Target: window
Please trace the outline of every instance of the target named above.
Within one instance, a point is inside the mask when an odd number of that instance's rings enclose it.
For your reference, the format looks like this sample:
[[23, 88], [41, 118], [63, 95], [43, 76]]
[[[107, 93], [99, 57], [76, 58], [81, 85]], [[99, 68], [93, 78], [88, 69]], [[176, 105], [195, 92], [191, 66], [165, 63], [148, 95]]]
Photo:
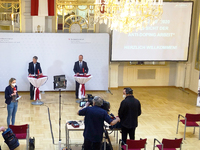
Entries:
[[0, 1], [0, 32], [20, 32], [20, 4], [18, 0], [10, 0], [5, 1]]

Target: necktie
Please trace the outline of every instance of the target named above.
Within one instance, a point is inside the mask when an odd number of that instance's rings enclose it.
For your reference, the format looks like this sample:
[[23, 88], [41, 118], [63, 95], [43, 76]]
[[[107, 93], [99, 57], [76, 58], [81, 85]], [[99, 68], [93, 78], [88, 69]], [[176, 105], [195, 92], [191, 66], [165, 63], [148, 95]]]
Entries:
[[34, 74], [36, 74], [36, 64], [34, 64]]
[[79, 64], [80, 69], [82, 69], [82, 63]]

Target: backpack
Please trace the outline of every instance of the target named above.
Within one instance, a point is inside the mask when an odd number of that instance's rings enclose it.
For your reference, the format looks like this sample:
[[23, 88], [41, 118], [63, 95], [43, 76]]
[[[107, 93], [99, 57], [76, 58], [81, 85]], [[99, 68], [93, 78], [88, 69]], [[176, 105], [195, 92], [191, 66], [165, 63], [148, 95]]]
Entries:
[[19, 142], [12, 130], [9, 128], [7, 130], [2, 133], [2, 135], [5, 141], [4, 141], [8, 146], [10, 150], [13, 150], [19, 146]]

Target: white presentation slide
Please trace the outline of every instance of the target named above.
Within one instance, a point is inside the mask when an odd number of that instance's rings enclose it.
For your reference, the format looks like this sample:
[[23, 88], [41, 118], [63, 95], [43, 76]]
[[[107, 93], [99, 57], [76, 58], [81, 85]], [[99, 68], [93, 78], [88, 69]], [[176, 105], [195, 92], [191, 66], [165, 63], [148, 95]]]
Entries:
[[41, 91], [53, 91], [53, 76], [58, 75], [66, 75], [67, 84], [67, 88], [66, 90], [70, 91], [75, 90], [75, 85], [74, 74], [73, 70], [75, 61], [78, 61], [79, 54], [83, 54], [83, 60], [86, 61], [89, 69], [89, 74], [92, 74], [92, 79], [85, 84], [86, 90], [108, 90], [108, 83], [109, 61], [109, 35], [105, 33], [90, 33], [73, 34], [49, 33], [0, 33], [0, 49], [1, 53], [0, 58], [1, 61], [0, 66], [0, 91], [4, 91], [6, 86], [8, 86], [9, 79], [12, 77], [16, 78], [18, 89], [20, 91], [29, 91], [30, 87], [30, 84], [27, 78], [28, 74], [28, 65], [32, 60], [33, 56], [38, 56], [38, 62], [40, 62], [43, 74], [48, 76], [47, 82], [42, 86], [40, 88]]
[[155, 24], [151, 26], [148, 26], [144, 29], [125, 34], [126, 33], [121, 33], [113, 30], [112, 42], [112, 46], [111, 61], [148, 61], [152, 60], [153, 61], [187, 61], [189, 45], [190, 31], [191, 22], [192, 16], [192, 10], [193, 2], [164, 2], [163, 7], [163, 11], [162, 18]]

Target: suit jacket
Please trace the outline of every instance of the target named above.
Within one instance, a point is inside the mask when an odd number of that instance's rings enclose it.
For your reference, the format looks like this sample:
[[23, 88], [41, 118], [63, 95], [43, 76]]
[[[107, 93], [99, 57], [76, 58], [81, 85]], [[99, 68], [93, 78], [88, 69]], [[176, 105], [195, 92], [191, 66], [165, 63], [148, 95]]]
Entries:
[[[28, 73], [30, 74], [34, 74], [34, 66], [33, 62], [30, 62], [29, 64]], [[38, 61], [36, 64], [36, 70], [35, 74], [38, 74], [38, 68], [41, 74], [42, 72], [42, 68], [41, 70], [40, 63]]]
[[133, 128], [138, 126], [138, 116], [142, 115], [141, 114], [141, 105], [139, 101], [140, 100], [135, 99], [134, 96], [127, 96], [121, 103], [118, 113], [120, 120], [122, 126], [126, 128]]
[[[13, 88], [12, 90], [11, 85], [10, 85], [6, 87], [5, 92], [5, 100], [6, 98], [5, 102], [8, 106], [11, 102], [12, 100], [12, 98], [11, 94], [13, 94]], [[19, 97], [18, 92], [16, 93], [17, 95], [17, 97]], [[17, 91], [17, 86], [15, 86], [16, 88]]]
[[77, 61], [76, 63], [75, 61], [73, 72], [74, 70], [75, 75], [77, 73], [83, 73], [83, 67], [84, 69], [84, 73], [88, 73], [89, 70], [86, 62], [84, 60], [82, 63], [82, 68], [80, 68], [79, 63], [79, 61]]

